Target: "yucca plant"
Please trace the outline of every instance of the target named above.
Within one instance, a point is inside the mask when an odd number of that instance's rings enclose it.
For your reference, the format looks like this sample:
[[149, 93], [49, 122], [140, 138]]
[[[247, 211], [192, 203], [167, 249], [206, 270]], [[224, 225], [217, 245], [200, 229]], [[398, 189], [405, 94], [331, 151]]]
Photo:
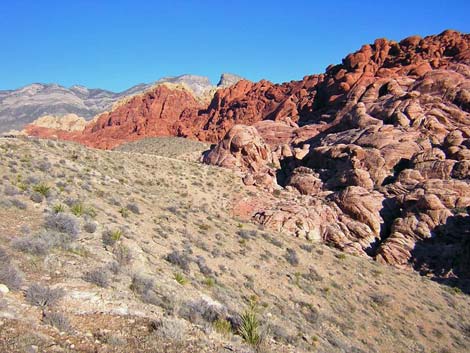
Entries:
[[91, 207], [87, 207], [80, 202], [73, 204], [70, 209], [71, 209], [71, 211], [75, 216], [79, 217], [83, 215], [87, 215], [93, 218], [96, 217], [96, 211]]
[[245, 342], [255, 347], [259, 346], [262, 340], [262, 336], [260, 330], [260, 322], [258, 318], [257, 310], [257, 306], [255, 301], [251, 299], [249, 306], [240, 317], [241, 324], [238, 330], [239, 335], [245, 340]]
[[184, 285], [188, 282], [187, 280], [181, 273], [177, 272], [175, 273], [174, 274], [174, 278], [179, 284]]
[[61, 204], [57, 204], [53, 206], [53, 209], [54, 213], [58, 213], [65, 212], [65, 206]]
[[45, 197], [49, 196], [51, 188], [45, 184], [41, 183], [42, 184], [38, 184], [33, 187], [33, 190], [38, 193], [44, 196]]

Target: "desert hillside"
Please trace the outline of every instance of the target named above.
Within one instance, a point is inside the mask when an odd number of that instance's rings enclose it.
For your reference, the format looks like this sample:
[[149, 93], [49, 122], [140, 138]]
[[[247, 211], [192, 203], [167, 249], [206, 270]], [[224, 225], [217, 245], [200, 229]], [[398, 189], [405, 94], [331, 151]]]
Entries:
[[113, 151], [90, 149], [75, 143], [30, 139], [1, 139], [0, 144], [0, 188], [2, 192], [0, 213], [0, 352], [254, 352], [467, 352], [470, 346], [470, 298], [456, 287], [441, 284], [407, 270], [400, 270], [363, 257], [347, 254], [324, 244], [318, 239], [297, 238], [286, 232], [277, 232], [252, 222], [248, 206], [251, 200], [263, 200], [266, 205], [274, 205], [283, 198], [282, 194], [243, 184], [239, 172], [199, 163], [190, 156], [207, 146], [167, 139], [147, 139]]

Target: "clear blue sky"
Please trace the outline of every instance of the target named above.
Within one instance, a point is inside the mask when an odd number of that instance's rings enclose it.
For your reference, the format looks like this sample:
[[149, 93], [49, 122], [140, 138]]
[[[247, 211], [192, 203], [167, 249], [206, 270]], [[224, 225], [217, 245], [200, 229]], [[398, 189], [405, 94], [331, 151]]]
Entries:
[[221, 72], [233, 72], [252, 80], [264, 78], [277, 82], [301, 79], [304, 75], [323, 72], [328, 64], [340, 62], [345, 55], [380, 37], [398, 40], [413, 34], [426, 35], [439, 33], [448, 28], [470, 33], [470, 0], [386, 1], [336, 1], [296, 0], [288, 1], [202, 0], [198, 1], [106, 0], [0, 0], [0, 89], [12, 89], [34, 82], [55, 82], [67, 86], [77, 84], [120, 91], [140, 82], [151, 82], [163, 76], [190, 73], [208, 76], [215, 83]]

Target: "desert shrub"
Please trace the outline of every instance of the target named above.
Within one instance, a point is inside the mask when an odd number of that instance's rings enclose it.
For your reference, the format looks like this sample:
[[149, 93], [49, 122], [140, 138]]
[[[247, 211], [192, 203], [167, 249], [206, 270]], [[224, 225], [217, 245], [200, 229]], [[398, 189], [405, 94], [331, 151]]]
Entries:
[[140, 210], [137, 204], [133, 203], [128, 203], [126, 207], [127, 209], [135, 214], [140, 214]]
[[31, 175], [26, 178], [25, 183], [29, 185], [34, 185], [39, 183], [40, 182], [39, 178], [36, 177]]
[[228, 313], [227, 308], [223, 305], [217, 302], [213, 301], [209, 299], [204, 298], [197, 300], [187, 302], [181, 307], [179, 312], [180, 316], [188, 320], [193, 323], [198, 324], [202, 324], [205, 322], [212, 323], [218, 320], [222, 319], [226, 319]]
[[305, 243], [307, 244], [302, 244], [301, 243], [300, 248], [309, 253], [311, 253], [313, 250], [315, 246], [311, 244]]
[[124, 337], [118, 336], [111, 333], [109, 333], [105, 335], [105, 337], [100, 338], [100, 342], [101, 341], [109, 345], [119, 347], [125, 346], [127, 343], [127, 339]]
[[208, 266], [206, 263], [205, 259], [201, 256], [198, 256], [196, 260], [196, 262], [198, 266], [201, 273], [207, 276], [212, 275], [213, 273], [213, 272]]
[[10, 199], [11, 204], [19, 209], [24, 210], [28, 209], [26, 203], [23, 202], [14, 198], [12, 199]]
[[121, 268], [120, 264], [116, 261], [111, 261], [111, 262], [107, 264], [107, 268], [111, 273], [116, 275], [120, 273], [121, 272]]
[[130, 287], [132, 291], [136, 292], [138, 294], [142, 295], [147, 292], [153, 290], [154, 286], [155, 288], [155, 283], [153, 279], [149, 277], [137, 274], [132, 275], [132, 282]]
[[299, 302], [298, 302], [302, 316], [304, 317], [306, 321], [312, 324], [318, 324], [320, 317], [319, 311], [315, 308], [312, 304], [301, 301]]
[[46, 324], [57, 328], [59, 331], [63, 332], [67, 332], [71, 330], [71, 327], [69, 319], [63, 314], [59, 312], [55, 311], [51, 311], [49, 312], [44, 312], [43, 315], [42, 321]]
[[156, 334], [160, 337], [164, 339], [170, 340], [176, 342], [182, 342], [186, 336], [186, 326], [185, 321], [177, 318], [166, 318], [159, 322], [161, 323], [155, 325]]
[[100, 268], [102, 269], [98, 269], [90, 271], [85, 274], [83, 278], [86, 281], [97, 285], [101, 287], [105, 288], [109, 286], [109, 277], [108, 272], [104, 269]]
[[41, 236], [28, 236], [26, 237], [13, 239], [11, 245], [16, 249], [23, 252], [29, 253], [33, 255], [43, 256], [48, 254], [53, 245], [51, 241]]
[[263, 238], [267, 241], [268, 241], [275, 246], [279, 248], [281, 248], [283, 247], [283, 243], [278, 239], [271, 235], [267, 233], [262, 233]]
[[27, 235], [21, 238], [16, 238], [12, 240], [12, 246], [18, 250], [39, 256], [48, 254], [51, 248], [55, 247], [60, 248], [66, 250], [71, 250], [71, 245], [76, 238], [68, 234], [49, 230], [44, 230], [41, 232], [37, 233], [34, 235]]
[[79, 230], [79, 226], [77, 218], [73, 216], [62, 213], [55, 214], [50, 214], [46, 216], [45, 220], [45, 224], [46, 228], [70, 235], [74, 239], [78, 238]]
[[115, 246], [113, 250], [114, 255], [116, 260], [120, 265], [124, 266], [130, 264], [133, 258], [133, 256], [131, 251], [127, 246], [120, 244], [122, 245]]
[[50, 196], [51, 190], [51, 188], [47, 185], [43, 183], [40, 183], [33, 186], [33, 191], [40, 194], [44, 197], [46, 197]]
[[0, 264], [10, 263], [11, 258], [7, 252], [3, 247], [0, 247]]
[[257, 231], [255, 230], [245, 230], [241, 229], [236, 232], [239, 237], [245, 240], [249, 240], [251, 238], [256, 238], [257, 234]]
[[94, 233], [96, 230], [97, 226], [96, 222], [89, 221], [84, 224], [83, 229], [88, 233]]
[[384, 306], [390, 304], [392, 300], [391, 296], [384, 294], [374, 293], [370, 295], [372, 302], [379, 306]]
[[189, 266], [191, 261], [188, 255], [182, 252], [176, 250], [166, 255], [165, 259], [172, 264], [178, 266], [185, 271], [189, 271]]
[[17, 187], [10, 185], [6, 184], [4, 188], [4, 194], [7, 196], [14, 196], [20, 193], [20, 191]]
[[6, 261], [0, 264], [0, 282], [6, 285], [9, 289], [16, 290], [20, 289], [20, 288], [23, 283], [23, 277], [21, 272], [13, 265], [9, 263], [5, 260]]
[[34, 283], [27, 289], [26, 294], [26, 300], [31, 304], [37, 306], [44, 307], [49, 306], [47, 307], [53, 306], [61, 300], [65, 293], [63, 289], [59, 288], [54, 289], [37, 283]]
[[42, 171], [43, 172], [47, 172], [52, 168], [52, 164], [48, 161], [41, 161], [38, 165], [38, 169]]
[[123, 235], [123, 231], [120, 229], [110, 230], [108, 229], [103, 232], [102, 237], [103, 244], [108, 246], [112, 246], [121, 239], [122, 235]]
[[72, 207], [75, 204], [80, 202], [76, 199], [71, 197], [67, 197], [64, 201], [64, 202], [68, 207]]
[[288, 248], [286, 250], [285, 258], [291, 265], [296, 266], [299, 264], [299, 261], [297, 253], [294, 249]]
[[44, 199], [44, 196], [41, 194], [37, 192], [35, 192], [31, 194], [30, 199], [32, 201], [35, 203], [42, 203]]

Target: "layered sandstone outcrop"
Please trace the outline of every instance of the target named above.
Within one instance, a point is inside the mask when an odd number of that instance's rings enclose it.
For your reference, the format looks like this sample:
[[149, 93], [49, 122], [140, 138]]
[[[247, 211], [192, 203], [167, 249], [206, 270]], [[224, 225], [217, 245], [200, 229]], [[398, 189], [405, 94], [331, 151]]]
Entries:
[[[399, 42], [379, 40], [346, 57], [341, 64], [328, 69], [309, 94], [313, 99], [307, 110], [296, 109], [300, 116], [285, 121], [254, 123], [263, 139], [256, 142], [271, 144], [271, 152], [279, 164], [274, 181], [290, 190], [296, 190], [290, 200], [280, 199], [275, 205], [257, 211], [253, 218], [268, 227], [310, 238], [318, 238], [346, 251], [402, 267], [413, 266], [418, 270], [440, 276], [468, 276], [470, 271], [464, 269], [469, 240], [470, 176], [470, 36], [453, 31], [446, 31], [439, 35], [425, 38], [411, 37]], [[220, 143], [211, 153], [231, 153]]]

